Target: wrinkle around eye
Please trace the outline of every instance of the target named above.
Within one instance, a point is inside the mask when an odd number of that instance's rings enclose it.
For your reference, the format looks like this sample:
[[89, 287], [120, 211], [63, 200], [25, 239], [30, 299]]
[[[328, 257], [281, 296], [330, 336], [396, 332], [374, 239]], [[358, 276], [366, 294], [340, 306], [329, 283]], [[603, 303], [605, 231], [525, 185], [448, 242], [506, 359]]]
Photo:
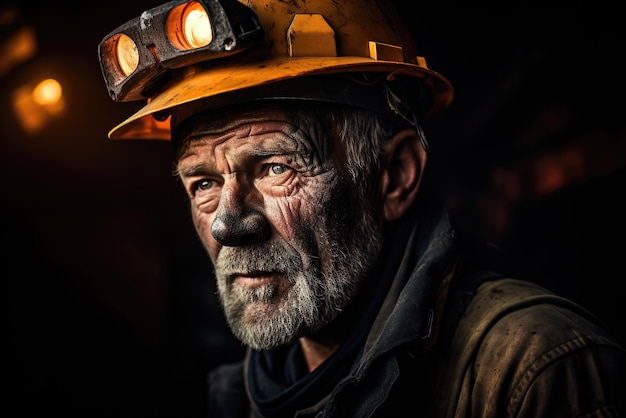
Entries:
[[282, 163], [269, 163], [264, 165], [261, 176], [258, 177], [257, 182], [258, 185], [265, 185], [265, 187], [279, 187], [286, 186], [293, 183], [298, 178], [300, 173], [294, 168]]
[[215, 210], [212, 208], [216, 207], [219, 201], [221, 192], [221, 183], [215, 179], [203, 178], [192, 183], [188, 192], [191, 200], [196, 207], [205, 212]]
[[198, 189], [190, 196], [193, 207], [194, 206], [201, 212], [209, 213], [216, 210], [220, 200], [220, 194], [219, 190], [202, 190]]

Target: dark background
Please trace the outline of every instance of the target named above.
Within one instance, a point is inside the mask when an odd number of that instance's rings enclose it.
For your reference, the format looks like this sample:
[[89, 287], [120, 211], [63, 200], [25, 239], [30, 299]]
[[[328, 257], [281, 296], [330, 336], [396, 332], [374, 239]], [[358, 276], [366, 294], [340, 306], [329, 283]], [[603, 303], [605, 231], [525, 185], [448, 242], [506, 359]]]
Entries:
[[[239, 358], [243, 351], [228, 333], [217, 305], [208, 260], [193, 232], [182, 193], [172, 176], [168, 142], [109, 141], [106, 132], [140, 106], [136, 103], [116, 104], [109, 99], [98, 68], [97, 44], [109, 31], [158, 3], [145, 1], [116, 1], [75, 4], [69, 2], [17, 3], [17, 19], [0, 19], [1, 46], [23, 25], [36, 29], [38, 54], [0, 73], [0, 203], [2, 211], [2, 270], [5, 346], [2, 374], [7, 384], [4, 417], [26, 417], [51, 413], [81, 417], [190, 417], [202, 410], [205, 371], [221, 362]], [[431, 143], [431, 175], [442, 183], [442, 193], [460, 230], [500, 246], [501, 256], [519, 272], [588, 307], [625, 337], [623, 298], [622, 293], [625, 226], [624, 181], [626, 161], [622, 15], [600, 3], [519, 1], [496, 7], [443, 0], [432, 4], [397, 1], [418, 37], [418, 43], [430, 66], [448, 77], [456, 88], [456, 100], [448, 111], [425, 127]], [[13, 113], [12, 98], [17, 87], [52, 76], [64, 87], [65, 111], [38, 133], [24, 133]]]

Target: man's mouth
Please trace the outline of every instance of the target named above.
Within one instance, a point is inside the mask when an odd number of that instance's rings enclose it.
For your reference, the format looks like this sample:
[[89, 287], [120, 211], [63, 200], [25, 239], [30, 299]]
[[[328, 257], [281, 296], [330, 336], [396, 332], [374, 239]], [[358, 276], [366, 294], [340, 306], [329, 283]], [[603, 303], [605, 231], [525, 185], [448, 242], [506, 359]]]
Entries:
[[285, 279], [285, 275], [281, 273], [277, 272], [255, 271], [251, 271], [249, 272], [243, 272], [232, 274], [231, 277], [233, 282], [238, 285], [251, 288], [269, 284], [275, 284], [279, 281]]

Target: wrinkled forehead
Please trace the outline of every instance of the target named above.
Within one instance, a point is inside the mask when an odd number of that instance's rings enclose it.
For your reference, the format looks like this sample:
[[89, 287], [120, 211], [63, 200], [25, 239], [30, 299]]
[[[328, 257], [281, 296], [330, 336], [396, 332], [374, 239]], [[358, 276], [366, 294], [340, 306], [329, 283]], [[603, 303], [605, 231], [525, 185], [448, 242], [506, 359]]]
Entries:
[[[341, 108], [304, 101], [287, 102], [283, 101], [255, 101], [233, 105], [216, 110], [204, 110], [186, 117], [178, 122], [172, 132], [172, 143], [174, 147], [176, 161], [199, 139], [216, 136], [236, 134], [237, 135], [255, 135], [262, 132], [278, 131], [294, 140], [298, 140], [302, 149], [316, 149], [324, 154], [330, 152], [329, 144], [334, 143], [338, 130], [339, 125], [331, 124], [329, 114], [337, 115]], [[338, 120], [332, 117], [333, 122]]]
[[219, 109], [203, 109], [190, 113], [188, 108], [172, 115], [172, 141], [176, 149], [191, 139], [209, 133], [220, 133], [244, 124], [250, 124], [271, 121], [277, 121], [289, 123], [295, 123], [295, 114], [288, 106], [278, 103], [258, 102], [234, 105]]

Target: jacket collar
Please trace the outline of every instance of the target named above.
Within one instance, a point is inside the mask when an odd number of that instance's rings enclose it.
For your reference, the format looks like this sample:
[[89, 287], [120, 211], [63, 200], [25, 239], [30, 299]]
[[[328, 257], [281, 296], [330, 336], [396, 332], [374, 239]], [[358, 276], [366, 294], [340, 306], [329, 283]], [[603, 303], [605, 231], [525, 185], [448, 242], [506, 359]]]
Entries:
[[[418, 215], [418, 221], [411, 226], [402, 258], [388, 293], [380, 309], [368, 336], [360, 363], [368, 363], [379, 355], [401, 345], [409, 343], [419, 345], [423, 351], [432, 346], [436, 339], [438, 326], [449, 283], [454, 273], [456, 252], [454, 244], [454, 234], [446, 210], [442, 210], [432, 213], [422, 213]], [[395, 226], [395, 231], [401, 231], [408, 226], [400, 225]]]

